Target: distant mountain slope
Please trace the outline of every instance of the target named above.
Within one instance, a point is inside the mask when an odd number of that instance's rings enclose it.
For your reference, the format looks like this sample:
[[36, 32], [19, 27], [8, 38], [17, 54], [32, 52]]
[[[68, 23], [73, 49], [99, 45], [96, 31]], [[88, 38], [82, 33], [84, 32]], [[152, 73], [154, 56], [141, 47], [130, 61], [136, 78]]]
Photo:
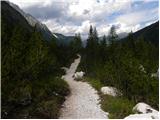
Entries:
[[[12, 11], [17, 11], [18, 13], [22, 15], [21, 17], [22, 20], [22, 16], [24, 17], [29, 24], [30, 25], [33, 27], [35, 27], [36, 25], [37, 30], [41, 32], [42, 33], [44, 38], [49, 41], [50, 40], [54, 38], [55, 38], [52, 34], [50, 30], [49, 30], [45, 24], [43, 24], [32, 16], [32, 15], [26, 13], [22, 10], [16, 5], [12, 3], [7, 1], [8, 2], [3, 2], [1, 3], [6, 4], [6, 8], [12, 9], [8, 7], [12, 7], [14, 10]], [[16, 12], [15, 14], [17, 14]]]
[[[143, 38], [147, 41], [150, 41], [151, 42], [157, 46], [159, 46], [159, 21], [156, 22], [138, 31], [134, 33], [133, 32], [133, 36], [136, 40], [137, 39], [141, 37], [145, 37]], [[124, 40], [128, 37], [126, 37], [121, 40]]]
[[69, 44], [73, 39], [74, 41], [74, 36], [65, 36], [62, 34], [58, 33], [54, 33], [52, 34], [56, 37], [57, 41], [58, 44], [69, 45]]
[[139, 38], [137, 37], [143, 36], [145, 40], [150, 41], [156, 45], [160, 44], [159, 43], [159, 21], [157, 21], [157, 22], [150, 25], [138, 31], [133, 34], [134, 38]]
[[33, 30], [32, 28], [27, 21], [20, 13], [10, 6], [7, 2], [3, 1], [1, 3], [1, 24], [3, 29], [3, 25], [6, 30], [7, 30], [5, 34], [7, 35], [7, 38], [10, 38], [12, 34], [14, 28], [18, 25], [18, 26], [22, 26], [23, 29], [28, 33], [29, 33]]

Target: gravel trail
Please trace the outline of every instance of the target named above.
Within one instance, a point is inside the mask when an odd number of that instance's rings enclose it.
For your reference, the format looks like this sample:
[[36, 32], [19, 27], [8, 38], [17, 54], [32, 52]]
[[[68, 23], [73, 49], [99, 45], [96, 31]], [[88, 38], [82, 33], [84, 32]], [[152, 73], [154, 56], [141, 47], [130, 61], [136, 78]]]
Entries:
[[66, 101], [65, 101], [61, 110], [60, 120], [61, 119], [80, 119], [89, 118], [94, 119], [98, 118], [100, 119], [104, 119], [108, 118], [108, 113], [104, 112], [100, 107], [99, 101], [99, 97], [96, 90], [91, 87], [88, 83], [79, 81], [75, 81], [72, 76], [73, 76], [81, 59], [81, 56], [78, 57], [80, 58], [75, 59], [75, 60], [71, 65], [69, 69], [66, 68], [66, 74], [63, 76], [62, 76], [67, 83], [68, 83], [70, 87], [71, 93], [68, 97], [67, 95]]

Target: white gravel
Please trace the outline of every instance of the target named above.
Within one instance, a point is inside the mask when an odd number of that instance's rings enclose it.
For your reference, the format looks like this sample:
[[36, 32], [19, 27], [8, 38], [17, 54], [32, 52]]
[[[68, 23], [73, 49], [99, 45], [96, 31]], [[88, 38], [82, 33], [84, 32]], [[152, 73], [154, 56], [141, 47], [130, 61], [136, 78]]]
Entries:
[[91, 87], [88, 83], [79, 81], [75, 81], [73, 78], [73, 76], [75, 72], [80, 61], [81, 57], [79, 55], [79, 58], [75, 59], [74, 63], [72, 63], [69, 69], [66, 69], [66, 75], [65, 75], [61, 77], [65, 79], [63, 80], [66, 80], [70, 87], [71, 93], [66, 99], [61, 110], [60, 120], [61, 119], [82, 119], [86, 118], [86, 119], [90, 118], [93, 119], [91, 118], [97, 119], [95, 118], [104, 119], [108, 118], [108, 113], [104, 112], [100, 107], [99, 101], [99, 97], [96, 90]]

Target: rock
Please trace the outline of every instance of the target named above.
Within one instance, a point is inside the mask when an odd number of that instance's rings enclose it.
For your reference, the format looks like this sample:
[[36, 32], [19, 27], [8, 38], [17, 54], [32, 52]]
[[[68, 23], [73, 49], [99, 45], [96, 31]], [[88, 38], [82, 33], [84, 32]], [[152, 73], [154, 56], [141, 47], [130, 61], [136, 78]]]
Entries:
[[76, 72], [73, 77], [76, 79], [82, 79], [82, 77], [83, 77], [85, 73], [81, 71], [80, 72]]
[[8, 112], [4, 112], [5, 115], [8, 115]]
[[53, 95], [58, 96], [60, 95], [54, 91], [53, 92], [52, 91]]
[[62, 69], [66, 72], [68, 69], [69, 68], [63, 67], [60, 68]]
[[158, 78], [159, 76], [159, 68], [156, 73], [152, 73], [151, 76], [152, 77]]
[[157, 73], [153, 73], [152, 72], [151, 77], [153, 77], [157, 78], [158, 77]]
[[158, 111], [154, 109], [150, 106], [148, 104], [141, 102], [143, 103], [139, 103], [134, 106], [132, 111], [136, 113], [141, 113], [139, 114], [132, 114], [124, 118], [127, 119], [158, 119], [159, 118], [158, 113]]
[[146, 113], [142, 114], [133, 114], [126, 117], [123, 119], [159, 119], [158, 113]]
[[61, 79], [64, 79], [66, 77], [62, 76]]
[[121, 93], [117, 91], [119, 90], [115, 89], [117, 88], [111, 87], [106, 86], [101, 88], [101, 92], [104, 94], [107, 94], [113, 96], [121, 95]]
[[140, 103], [136, 104], [133, 108], [133, 112], [138, 113], [148, 113], [159, 112], [157, 111], [147, 104], [142, 102], [143, 103]]
[[143, 65], [140, 65], [139, 68], [141, 72], [146, 73], [145, 69], [144, 69]]

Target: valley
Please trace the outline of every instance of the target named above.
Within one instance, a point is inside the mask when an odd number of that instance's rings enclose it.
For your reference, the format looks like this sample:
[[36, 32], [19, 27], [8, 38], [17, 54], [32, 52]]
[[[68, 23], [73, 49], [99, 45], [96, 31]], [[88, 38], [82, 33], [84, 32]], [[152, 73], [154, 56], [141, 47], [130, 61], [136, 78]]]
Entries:
[[[107, 6], [112, 6], [107, 1], [100, 3], [101, 1], [95, 1], [96, 3], [85, 4], [84, 10], [82, 6], [79, 8], [74, 6], [83, 4], [81, 2], [74, 4], [62, 2], [50, 1], [51, 2], [40, 5], [41, 1], [30, 4], [20, 2], [1, 1], [1, 90], [1, 118], [6, 119], [126, 119], [135, 118], [158, 119], [159, 107], [159, 19], [154, 20], [150, 19], [145, 21], [135, 17], [135, 20], [122, 19], [120, 16], [125, 17], [129, 14], [122, 9], [114, 8], [120, 12], [114, 11], [113, 14], [106, 12]], [[122, 4], [112, 1], [115, 6], [126, 9]], [[131, 2], [131, 7], [128, 12], [134, 13], [130, 12], [137, 9]], [[135, 3], [141, 6], [148, 6], [148, 3], [141, 3]], [[101, 12], [105, 15], [102, 22], [99, 15]], [[93, 10], [89, 5], [96, 7], [99, 11]], [[24, 4], [19, 7], [17, 4]], [[37, 10], [42, 10], [37, 12]], [[30, 13], [25, 12], [30, 11]], [[118, 20], [118, 22], [113, 21]], [[147, 22], [153, 20], [149, 23]], [[132, 24], [137, 22], [137, 24]]]

